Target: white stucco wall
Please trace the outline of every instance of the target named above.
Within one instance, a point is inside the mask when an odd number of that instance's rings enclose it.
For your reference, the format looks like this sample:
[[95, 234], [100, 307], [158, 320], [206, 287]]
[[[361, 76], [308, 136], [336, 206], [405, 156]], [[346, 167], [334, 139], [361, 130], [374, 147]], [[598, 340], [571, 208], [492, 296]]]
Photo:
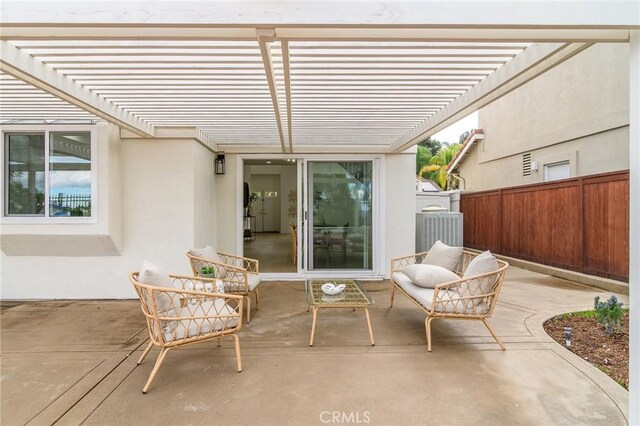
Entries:
[[243, 225], [239, 222], [243, 219], [237, 213], [237, 202], [243, 200], [238, 200], [238, 190], [237, 186], [238, 182], [238, 173], [242, 174], [243, 172], [238, 164], [238, 159], [236, 154], [226, 154], [226, 171], [224, 175], [220, 175], [216, 177], [215, 184], [216, 197], [218, 201], [216, 204], [217, 220], [217, 250], [229, 253], [240, 253], [237, 241], [237, 229]]
[[386, 277], [389, 277], [389, 263], [391, 258], [410, 254], [415, 252], [415, 169], [416, 159], [415, 152], [408, 152], [403, 154], [386, 155], [385, 160], [384, 194], [385, 210], [384, 238], [385, 244], [384, 272]]
[[[479, 113], [479, 128], [483, 129], [485, 138], [475, 146], [459, 167], [460, 174], [467, 182], [467, 189], [490, 189], [543, 181], [543, 164], [566, 160], [570, 160], [572, 176], [579, 176], [628, 169], [629, 88], [628, 83], [629, 53], [627, 44], [597, 44], [525, 85], [481, 109]], [[522, 157], [523, 153], [531, 153], [531, 160], [539, 163], [540, 171], [527, 177], [522, 176]]]
[[215, 173], [214, 164], [215, 154], [200, 144], [194, 144], [194, 208], [193, 212], [194, 216], [194, 246], [201, 247], [208, 245], [215, 247], [217, 243], [216, 217], [217, 213], [215, 206], [216, 202]]
[[99, 212], [97, 224], [62, 225], [2, 225], [1, 234], [3, 239], [14, 239], [28, 241], [46, 240], [47, 235], [62, 235], [67, 245], [77, 244], [73, 233], [82, 233], [92, 238], [106, 235], [117, 244], [120, 252], [107, 255], [65, 256], [56, 254], [72, 248], [61, 245], [51, 255], [31, 256], [6, 255], [4, 248], [0, 256], [1, 295], [2, 299], [69, 299], [134, 298], [135, 294], [128, 280], [128, 273], [137, 270], [143, 260], [147, 259], [165, 268], [168, 272], [186, 274], [190, 269], [185, 253], [190, 247], [215, 242], [214, 222], [215, 218], [212, 170], [213, 155], [192, 139], [159, 140], [155, 139], [119, 139], [116, 127], [100, 123], [98, 139], [98, 188]]

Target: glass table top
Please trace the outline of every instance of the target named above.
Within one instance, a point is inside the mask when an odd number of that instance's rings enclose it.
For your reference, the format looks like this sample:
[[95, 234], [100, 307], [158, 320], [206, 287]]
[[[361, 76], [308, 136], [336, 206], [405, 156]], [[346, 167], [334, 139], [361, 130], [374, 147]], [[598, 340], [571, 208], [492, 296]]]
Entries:
[[[314, 280], [308, 281], [307, 301], [309, 305], [318, 305], [340, 307], [358, 307], [371, 305], [375, 300], [353, 280], [339, 280], [327, 279], [325, 280]], [[340, 293], [336, 295], [328, 295], [323, 292], [321, 288], [324, 283], [332, 283], [336, 285], [341, 284], [345, 284], [346, 288]]]

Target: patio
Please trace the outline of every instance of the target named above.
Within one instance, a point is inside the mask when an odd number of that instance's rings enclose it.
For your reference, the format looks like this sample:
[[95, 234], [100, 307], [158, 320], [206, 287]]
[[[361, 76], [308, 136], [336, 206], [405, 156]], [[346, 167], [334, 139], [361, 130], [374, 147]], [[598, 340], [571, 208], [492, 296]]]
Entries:
[[96, 301], [4, 302], [2, 312], [2, 423], [69, 424], [314, 424], [337, 422], [388, 424], [601, 424], [626, 424], [628, 392], [596, 368], [560, 347], [544, 333], [541, 322], [557, 313], [591, 308], [594, 296], [608, 294], [570, 282], [512, 267], [509, 271], [491, 323], [508, 348], [503, 353], [480, 322], [442, 321], [433, 324], [434, 351], [427, 354], [424, 333], [424, 316], [407, 298], [397, 295], [394, 309], [388, 310], [390, 282], [369, 282], [364, 285], [377, 301], [371, 310], [376, 347], [370, 347], [362, 312], [329, 311], [319, 314], [314, 348], [308, 346], [312, 314], [306, 312], [303, 282], [271, 282], [261, 284], [262, 307], [240, 333], [244, 372], [236, 373], [232, 339], [225, 340], [219, 349], [213, 342], [171, 352], [147, 395], [140, 393], [157, 355], [157, 348], [138, 369], [135, 363], [149, 338], [138, 301]]

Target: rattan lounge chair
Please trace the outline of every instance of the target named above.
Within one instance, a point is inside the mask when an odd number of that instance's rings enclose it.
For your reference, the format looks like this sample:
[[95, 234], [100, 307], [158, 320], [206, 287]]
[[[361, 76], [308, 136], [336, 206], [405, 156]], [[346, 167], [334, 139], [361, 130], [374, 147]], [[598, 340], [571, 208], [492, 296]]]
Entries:
[[225, 284], [225, 292], [245, 296], [246, 302], [247, 324], [251, 319], [251, 293], [255, 293], [256, 305], [256, 309], [259, 309], [260, 298], [257, 287], [261, 280], [259, 273], [259, 260], [233, 255], [216, 251], [218, 259], [195, 256], [193, 250], [187, 253], [194, 276], [199, 276], [203, 266], [211, 266], [215, 268], [217, 273], [216, 277], [222, 279]]
[[[393, 287], [389, 307], [393, 306], [395, 292], [399, 291], [404, 294], [426, 313], [425, 323], [428, 351], [431, 352], [431, 322], [436, 319], [481, 320], [501, 348], [506, 349], [487, 321], [492, 315], [503, 283], [505, 272], [509, 265], [505, 261], [497, 260], [498, 269], [492, 272], [473, 276], [437, 285], [433, 289], [416, 286], [401, 270], [409, 265], [421, 263], [427, 252], [391, 259], [391, 267]], [[455, 272], [461, 277], [469, 264], [476, 254], [465, 250]]]
[[[142, 311], [145, 315], [149, 333], [150, 341], [136, 364], [140, 365], [153, 347], [158, 345], [161, 349], [154, 367], [142, 391], [147, 392], [168, 351], [179, 347], [211, 340], [218, 339], [218, 347], [222, 337], [229, 335], [234, 339], [238, 372], [242, 371], [239, 337], [235, 334], [242, 328], [242, 319], [243, 297], [238, 295], [221, 294], [213, 293], [211, 289], [216, 288], [216, 279], [199, 278], [174, 275], [170, 276], [175, 288], [163, 287], [139, 282], [139, 272], [133, 272], [129, 278], [139, 297]], [[204, 288], [208, 291], [198, 291]]]

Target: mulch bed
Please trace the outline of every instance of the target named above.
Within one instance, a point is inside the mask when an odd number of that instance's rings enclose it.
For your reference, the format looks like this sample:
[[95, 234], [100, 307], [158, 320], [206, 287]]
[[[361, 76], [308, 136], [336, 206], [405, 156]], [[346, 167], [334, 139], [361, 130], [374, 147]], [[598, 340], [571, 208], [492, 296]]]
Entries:
[[[605, 333], [604, 329], [589, 312], [585, 312], [565, 314], [555, 317], [545, 322], [544, 329], [550, 336], [564, 347], [589, 362], [607, 374], [628, 390], [629, 382], [628, 374], [629, 356], [629, 312], [625, 311], [620, 332], [609, 335]], [[572, 343], [570, 348], [565, 347], [564, 327], [572, 327]]]

